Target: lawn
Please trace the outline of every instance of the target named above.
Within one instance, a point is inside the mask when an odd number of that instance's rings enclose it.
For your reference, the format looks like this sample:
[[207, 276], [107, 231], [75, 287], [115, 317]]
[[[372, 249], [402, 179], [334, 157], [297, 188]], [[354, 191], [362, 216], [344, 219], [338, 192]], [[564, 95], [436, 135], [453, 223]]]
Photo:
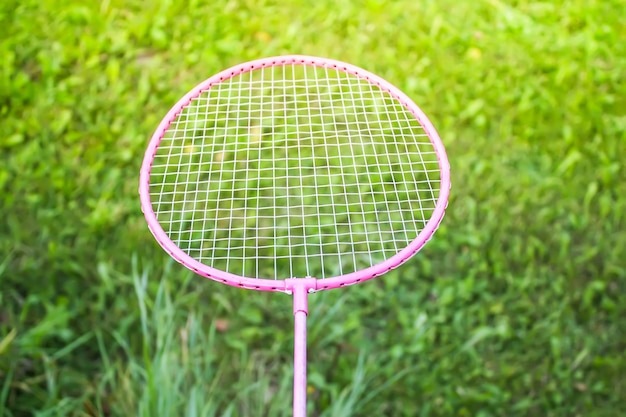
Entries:
[[441, 135], [450, 159], [453, 186], [448, 212], [434, 238], [409, 263], [374, 281], [310, 296], [309, 337], [309, 415], [314, 416], [619, 416], [626, 407], [626, 174], [626, 48], [622, 1], [388, 0], [240, 1], [185, 2], [6, 0], [0, 4], [0, 372], [0, 416], [291, 416], [292, 302], [287, 295], [230, 288], [193, 275], [162, 251], [144, 224], [137, 193], [139, 167], [150, 136], [168, 109], [193, 86], [222, 69], [251, 59], [289, 53], [323, 56], [350, 62], [382, 76], [403, 90], [427, 113]]

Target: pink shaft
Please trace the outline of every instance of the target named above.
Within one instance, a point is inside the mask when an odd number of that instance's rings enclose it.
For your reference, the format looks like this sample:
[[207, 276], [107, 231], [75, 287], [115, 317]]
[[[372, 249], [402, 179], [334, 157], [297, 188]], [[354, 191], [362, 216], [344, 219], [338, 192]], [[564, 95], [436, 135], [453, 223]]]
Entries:
[[292, 279], [287, 282], [288, 288], [292, 291], [293, 297], [293, 307], [295, 327], [294, 336], [294, 375], [293, 398], [293, 417], [306, 417], [306, 393], [307, 387], [306, 378], [307, 356], [307, 334], [306, 323], [308, 311], [308, 291], [315, 288], [315, 279]]
[[307, 332], [306, 325], [307, 314], [303, 311], [297, 311], [295, 314], [295, 330], [294, 353], [294, 361], [293, 414], [294, 417], [306, 417], [306, 390], [307, 386], [306, 377], [307, 354], [306, 339]]

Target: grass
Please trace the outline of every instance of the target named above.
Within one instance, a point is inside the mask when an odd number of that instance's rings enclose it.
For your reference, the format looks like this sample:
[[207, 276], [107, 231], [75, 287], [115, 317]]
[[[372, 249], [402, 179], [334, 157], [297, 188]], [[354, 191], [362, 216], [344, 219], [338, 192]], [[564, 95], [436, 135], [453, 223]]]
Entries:
[[193, 85], [225, 67], [250, 59], [284, 53], [299, 53], [333, 57], [364, 67], [398, 85], [425, 110], [441, 134], [451, 159], [453, 187], [448, 213], [434, 239], [410, 263], [374, 282], [311, 296], [309, 336], [309, 407], [311, 416], [615, 416], [625, 408], [626, 260], [624, 155], [626, 151], [625, 31], [619, 1], [329, 1], [301, 1], [130, 2], [26, 1], [7, 0], [0, 4], [0, 297], [0, 416], [250, 415], [289, 416], [292, 328], [290, 298], [282, 295], [236, 290], [195, 277], [167, 258], [147, 230], [136, 199], [138, 169], [147, 141], [164, 113]]

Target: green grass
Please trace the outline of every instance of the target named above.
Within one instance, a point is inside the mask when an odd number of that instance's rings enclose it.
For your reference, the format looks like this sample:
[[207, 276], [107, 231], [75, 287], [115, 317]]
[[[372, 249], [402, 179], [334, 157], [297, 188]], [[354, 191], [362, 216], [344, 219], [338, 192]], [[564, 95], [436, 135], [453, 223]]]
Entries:
[[309, 357], [309, 407], [311, 416], [616, 416], [625, 408], [626, 290], [626, 181], [623, 157], [626, 153], [626, 36], [621, 1], [321, 1], [102, 2], [7, 0], [0, 5], [0, 416], [290, 416], [292, 319], [290, 297], [228, 288], [192, 275], [162, 252], [144, 225], [137, 197], [138, 170], [147, 141], [167, 109], [196, 83], [224, 68], [257, 57], [288, 53], [328, 56], [364, 67], [400, 87], [425, 110], [441, 134], [451, 159], [453, 187], [448, 213], [434, 239], [409, 264], [373, 282], [310, 296]]

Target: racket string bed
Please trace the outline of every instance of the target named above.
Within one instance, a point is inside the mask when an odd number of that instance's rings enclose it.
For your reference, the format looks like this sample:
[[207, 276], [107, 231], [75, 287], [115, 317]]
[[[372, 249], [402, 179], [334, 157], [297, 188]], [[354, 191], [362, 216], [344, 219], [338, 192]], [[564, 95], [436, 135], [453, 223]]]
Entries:
[[[174, 243], [192, 257], [212, 267], [251, 278], [282, 279], [292, 277], [315, 276], [321, 279], [358, 271], [389, 258], [415, 238], [427, 223], [438, 197], [439, 167], [436, 152], [419, 122], [386, 91], [350, 74], [334, 69], [292, 65], [264, 69], [261, 74], [245, 73], [202, 92], [188, 104], [166, 130], [154, 160], [150, 191], [153, 197], [156, 217]], [[233, 258], [247, 261], [233, 263]]]

